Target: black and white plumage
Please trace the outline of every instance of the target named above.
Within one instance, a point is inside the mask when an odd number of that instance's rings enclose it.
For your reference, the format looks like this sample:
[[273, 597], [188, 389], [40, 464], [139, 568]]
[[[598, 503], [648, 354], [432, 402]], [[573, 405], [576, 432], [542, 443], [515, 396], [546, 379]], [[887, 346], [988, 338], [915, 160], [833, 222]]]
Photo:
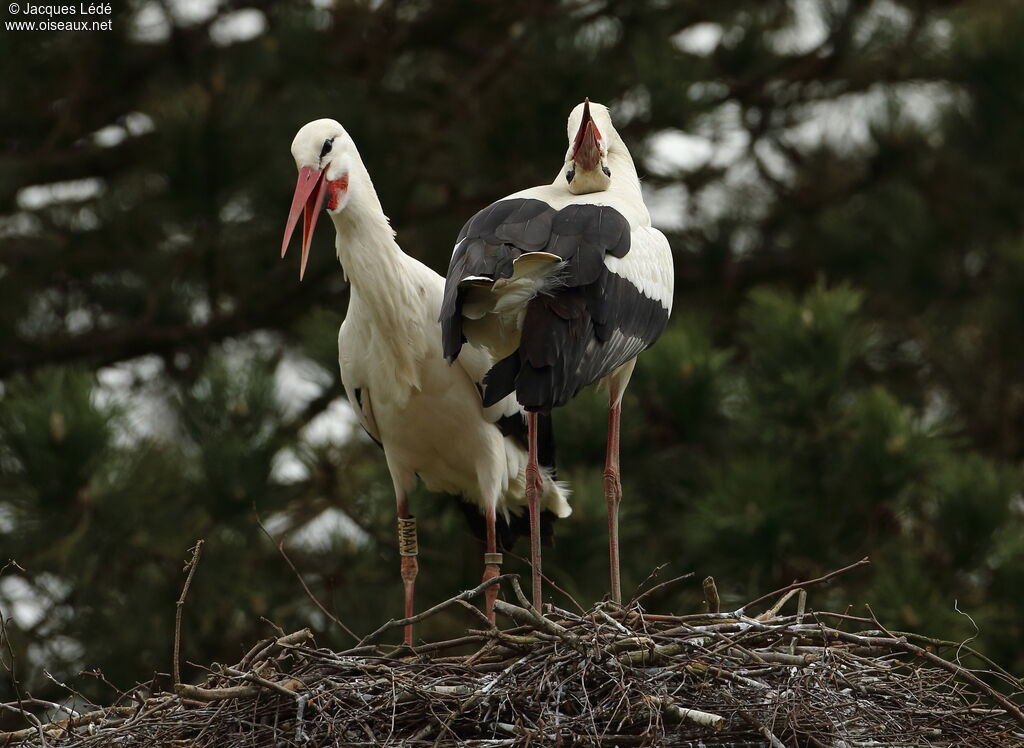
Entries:
[[[625, 258], [631, 249], [632, 229], [622, 214], [608, 205], [570, 204], [560, 210], [532, 197], [502, 200], [479, 212], [462, 230], [448, 276], [487, 280], [476, 288], [488, 286], [491, 280], [513, 279], [518, 259], [530, 253], [548, 253], [557, 271], [548, 277], [552, 287], [538, 293], [526, 304], [517, 347], [487, 372], [484, 405], [495, 403], [515, 390], [517, 401], [529, 411], [545, 411], [568, 403], [577, 393], [635, 357], [658, 338], [667, 323], [669, 310], [661, 301], [645, 296], [634, 279], [611, 270], [608, 262]], [[463, 342], [463, 307], [467, 296], [472, 294], [472, 281], [448, 284], [442, 312], [444, 351], [449, 361], [458, 358]], [[616, 270], [632, 270], [619, 264]], [[478, 314], [471, 306], [466, 313]]]
[[[585, 102], [571, 113], [568, 131], [570, 142], [565, 165], [552, 184], [525, 190], [488, 206], [471, 218], [459, 234], [449, 267], [440, 319], [444, 354], [449, 361], [459, 361], [466, 350], [485, 349], [498, 361], [486, 374], [484, 404], [499, 402], [511, 393], [529, 413], [544, 412], [565, 404], [585, 386], [604, 381], [610, 392], [609, 444], [604, 487], [608, 501], [613, 598], [619, 601], [617, 509], [622, 492], [618, 474], [618, 420], [621, 400], [637, 355], [654, 343], [666, 326], [671, 309], [674, 275], [668, 240], [650, 222], [633, 161], [614, 128], [606, 107]], [[539, 550], [534, 550], [535, 602], [539, 604]]]
[[[335, 225], [337, 253], [350, 285], [349, 307], [339, 334], [339, 360], [343, 384], [363, 428], [383, 449], [395, 489], [407, 617], [411, 615], [414, 583], [419, 568], [415, 554], [415, 526], [409, 512], [408, 495], [420, 478], [430, 490], [452, 494], [478, 506], [484, 517], [486, 547], [484, 579], [498, 575], [498, 537], [513, 529], [526, 501], [524, 471], [528, 458], [524, 436], [524, 413], [511, 396], [482, 405], [482, 379], [494, 361], [481, 349], [461, 358], [456, 366], [448, 366], [443, 359], [437, 323], [444, 288], [444, 278], [400, 250], [354, 142], [338, 122], [323, 118], [301, 127], [290, 148], [300, 173], [282, 245], [282, 257], [300, 217], [304, 213], [301, 270], [305, 269], [311, 239], [320, 209], [325, 209]], [[561, 518], [571, 513], [565, 489], [548, 469], [541, 475], [544, 508]], [[493, 602], [498, 588], [492, 587], [487, 598], [488, 613], [493, 619]], [[406, 627], [406, 642], [411, 643], [411, 627]]]

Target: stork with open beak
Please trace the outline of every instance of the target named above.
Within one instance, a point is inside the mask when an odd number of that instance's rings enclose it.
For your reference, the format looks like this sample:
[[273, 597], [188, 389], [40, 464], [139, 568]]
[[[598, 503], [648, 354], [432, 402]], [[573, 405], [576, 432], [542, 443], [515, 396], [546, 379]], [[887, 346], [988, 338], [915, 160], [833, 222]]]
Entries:
[[570, 192], [575, 195], [581, 195], [606, 191], [610, 187], [612, 173], [608, 163], [608, 142], [602, 134], [591, 114], [589, 99], [585, 99], [580, 117], [580, 123], [572, 140], [565, 158], [566, 164], [565, 178]]
[[[497, 361], [484, 377], [486, 407], [512, 394], [528, 413], [529, 449], [527, 468], [527, 496], [532, 518], [537, 518], [540, 474], [533, 437], [539, 416], [569, 402], [583, 387], [599, 381], [609, 388], [609, 416], [604, 488], [608, 511], [611, 599], [621, 601], [619, 566], [618, 509], [622, 495], [619, 465], [619, 427], [622, 398], [638, 354], [652, 345], [664, 330], [671, 310], [674, 277], [672, 255], [664, 234], [652, 227], [634, 164], [605, 107], [586, 100], [571, 112], [568, 128], [569, 145], [562, 170], [551, 184], [530, 188], [497, 201], [474, 215], [460, 231], [450, 263], [440, 319], [445, 358], [456, 363], [469, 351], [484, 349]], [[531, 526], [534, 606], [541, 604], [541, 562], [536, 519]]]
[[[524, 471], [527, 462], [525, 414], [512, 397], [498, 398], [483, 406], [481, 381], [494, 361], [483, 351], [472, 352], [450, 368], [443, 360], [437, 323], [445, 279], [401, 250], [353, 141], [338, 121], [323, 119], [308, 123], [296, 134], [291, 149], [299, 173], [281, 247], [283, 257], [302, 214], [301, 280], [306, 268], [313, 234], [321, 210], [326, 210], [335, 226], [337, 254], [350, 284], [349, 308], [339, 334], [339, 360], [344, 388], [363, 428], [382, 447], [394, 487], [398, 513], [398, 541], [407, 617], [412, 616], [418, 549], [415, 519], [410, 512], [408, 497], [419, 476], [429, 490], [451, 494], [477, 506], [484, 515], [485, 557], [484, 581], [498, 575], [502, 561], [501, 546], [508, 547], [519, 527], [526, 501]], [[552, 460], [541, 460], [548, 466], [540, 471], [539, 495], [548, 517], [569, 515], [568, 490], [554, 479]], [[553, 459], [549, 424], [542, 424], [540, 442]], [[492, 621], [497, 588], [492, 585], [486, 597], [486, 613]], [[411, 624], [404, 629], [406, 644], [412, 644]]]

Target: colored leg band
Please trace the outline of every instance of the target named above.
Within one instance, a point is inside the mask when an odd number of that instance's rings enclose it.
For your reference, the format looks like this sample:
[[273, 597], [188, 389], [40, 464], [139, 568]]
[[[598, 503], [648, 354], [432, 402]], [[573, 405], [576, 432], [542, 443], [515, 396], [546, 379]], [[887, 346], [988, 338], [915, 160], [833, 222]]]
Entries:
[[416, 518], [411, 516], [407, 518], [398, 517], [398, 530], [399, 550], [400, 556], [418, 556], [418, 548], [416, 522]]
[[503, 562], [503, 554], [499, 553], [485, 553], [483, 559], [485, 564], [501, 565]]

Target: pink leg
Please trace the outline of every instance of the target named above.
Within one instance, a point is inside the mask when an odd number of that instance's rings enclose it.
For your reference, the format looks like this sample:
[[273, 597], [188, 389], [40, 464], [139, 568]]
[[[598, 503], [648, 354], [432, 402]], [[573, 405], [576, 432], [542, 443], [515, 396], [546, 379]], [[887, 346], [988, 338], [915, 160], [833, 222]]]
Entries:
[[[500, 569], [502, 561], [502, 554], [497, 552], [496, 545], [495, 509], [492, 505], [486, 509], [485, 514], [487, 533], [487, 550], [484, 556], [485, 567], [482, 580], [485, 582], [500, 575]], [[494, 584], [485, 591], [485, 612], [491, 623], [495, 622], [494, 604], [498, 594], [498, 585]]]
[[613, 392], [609, 412], [609, 419], [606, 460], [604, 475], [604, 488], [608, 511], [609, 547], [611, 578], [611, 597], [614, 602], [621, 603], [621, 591], [619, 571], [618, 511], [622, 496], [622, 491], [619, 472], [619, 424], [621, 407], [617, 397]]
[[528, 460], [525, 472], [526, 484], [526, 496], [528, 501], [530, 518], [531, 557], [533, 605], [539, 612], [541, 608], [541, 562], [539, 516], [540, 509], [539, 502], [543, 487], [537, 456], [537, 414], [532, 412], [527, 414], [528, 434]]
[[[399, 551], [401, 558], [401, 575], [404, 587], [404, 617], [412, 617], [414, 608], [413, 604], [415, 581], [418, 571], [418, 547], [415, 518], [409, 514], [407, 500], [401, 496], [398, 500], [398, 523]], [[404, 643], [411, 646], [413, 639], [413, 628], [411, 623], [404, 627]]]

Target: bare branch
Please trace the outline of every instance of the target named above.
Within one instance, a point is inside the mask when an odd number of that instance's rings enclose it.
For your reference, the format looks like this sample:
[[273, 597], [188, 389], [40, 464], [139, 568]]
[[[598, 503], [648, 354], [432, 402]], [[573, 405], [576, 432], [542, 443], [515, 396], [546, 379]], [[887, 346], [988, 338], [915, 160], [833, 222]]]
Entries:
[[307, 596], [323, 614], [356, 641], [359, 641], [359, 637], [345, 624], [327, 609], [311, 591], [302, 576], [285, 551], [283, 541], [276, 542], [267, 529], [262, 522], [257, 512], [255, 516], [257, 524], [262, 531], [271, 541], [276, 543], [278, 551], [296, 576]]
[[191, 550], [193, 555], [182, 570], [188, 572], [181, 594], [176, 604], [173, 662], [173, 680], [175, 684], [180, 683], [180, 650], [181, 624], [184, 605], [199, 561], [204, 540], [200, 538]]
[[802, 582], [795, 582], [785, 587], [763, 595], [746, 604], [738, 610], [744, 611], [768, 599], [788, 592], [791, 590], [805, 588], [819, 584], [858, 568], [870, 564], [868, 557], [864, 558], [852, 564], [814, 579]]

